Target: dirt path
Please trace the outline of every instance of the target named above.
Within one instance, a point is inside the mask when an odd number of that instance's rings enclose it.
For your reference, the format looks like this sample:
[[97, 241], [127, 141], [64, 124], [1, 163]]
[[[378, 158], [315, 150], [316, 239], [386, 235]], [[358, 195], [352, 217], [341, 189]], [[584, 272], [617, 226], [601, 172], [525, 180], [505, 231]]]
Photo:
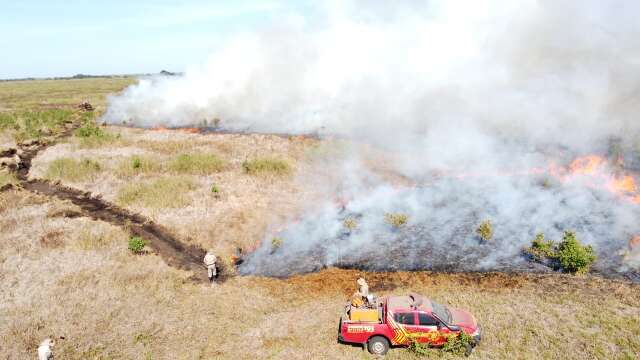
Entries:
[[206, 269], [202, 263], [205, 251], [198, 247], [184, 244], [171, 234], [168, 230], [145, 217], [131, 212], [107, 201], [80, 190], [52, 183], [45, 180], [33, 179], [21, 182], [22, 188], [35, 193], [70, 201], [81, 208], [84, 215], [95, 220], [100, 220], [124, 228], [130, 233], [141, 237], [148, 241], [150, 246], [157, 254], [161, 256], [168, 265], [189, 271], [193, 271], [198, 279], [206, 280]]
[[[54, 137], [18, 144], [18, 149], [12, 149], [0, 151], [1, 157], [13, 156], [18, 155], [19, 161], [17, 165], [7, 167], [14, 172], [19, 182], [18, 187], [34, 193], [69, 201], [81, 208], [83, 216], [102, 221], [121, 227], [133, 235], [140, 236], [148, 242], [148, 246], [152, 249], [169, 265], [181, 269], [193, 272], [192, 280], [207, 281], [205, 268], [202, 262], [205, 250], [194, 245], [188, 245], [181, 242], [165, 228], [142, 215], [133, 213], [90, 193], [45, 180], [28, 178], [32, 161], [39, 152], [54, 144], [59, 140], [72, 134], [79, 124], [69, 124], [64, 130]], [[14, 186], [9, 185], [0, 190], [6, 190]]]

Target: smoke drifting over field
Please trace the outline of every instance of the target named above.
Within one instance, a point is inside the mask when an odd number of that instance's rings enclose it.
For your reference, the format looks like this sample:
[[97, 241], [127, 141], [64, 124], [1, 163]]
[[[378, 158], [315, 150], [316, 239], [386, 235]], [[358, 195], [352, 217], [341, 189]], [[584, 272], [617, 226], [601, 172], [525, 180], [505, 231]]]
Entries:
[[[629, 254], [624, 262], [620, 251], [629, 250], [627, 241], [640, 232], [638, 199], [631, 169], [637, 166], [640, 82], [640, 3], [633, 1], [521, 1], [427, 2], [423, 4], [351, 1], [331, 3], [312, 20], [293, 15], [261, 33], [238, 36], [201, 66], [188, 70], [184, 76], [146, 79], [110, 100], [104, 120], [109, 123], [153, 127], [212, 126], [227, 130], [338, 135], [366, 142], [393, 155], [392, 170], [412, 183], [401, 188], [364, 169], [357, 153], [334, 160], [343, 160], [344, 181], [332, 195], [344, 201], [310, 205], [307, 217], [295, 221], [278, 234], [267, 234], [262, 244], [241, 267], [242, 272], [284, 275], [328, 265], [353, 265], [381, 269], [407, 268], [464, 269], [528, 269], [519, 252], [539, 230], [558, 240], [564, 230], [575, 230], [582, 241], [593, 245], [600, 257], [597, 269], [626, 271], [640, 263]], [[474, 238], [475, 225], [490, 218], [496, 231], [493, 241], [484, 245]], [[385, 212], [407, 213], [409, 222], [398, 230], [384, 223]], [[276, 235], [283, 238], [282, 247], [273, 250], [270, 239]], [[344, 219], [357, 219], [357, 228], [345, 231]], [[594, 161], [582, 157], [593, 154], [603, 156]]]

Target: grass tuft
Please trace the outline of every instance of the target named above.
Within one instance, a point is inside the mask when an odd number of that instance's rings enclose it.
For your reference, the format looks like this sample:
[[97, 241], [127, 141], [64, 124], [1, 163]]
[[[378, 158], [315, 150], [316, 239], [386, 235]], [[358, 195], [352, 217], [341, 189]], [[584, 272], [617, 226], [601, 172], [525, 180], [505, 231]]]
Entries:
[[203, 175], [224, 170], [226, 165], [223, 160], [212, 154], [192, 154], [187, 153], [179, 155], [169, 163], [169, 167], [173, 172], [181, 174], [192, 174]]
[[98, 147], [110, 143], [119, 138], [119, 135], [114, 135], [106, 131], [92, 122], [87, 122], [81, 127], [76, 130], [74, 134], [80, 141], [81, 146], [89, 148], [94, 147]]
[[59, 158], [50, 163], [45, 177], [54, 180], [59, 180], [76, 182], [95, 178], [95, 175], [99, 173], [101, 169], [101, 165], [96, 161], [89, 159], [85, 159], [77, 160], [69, 158]]
[[74, 246], [82, 250], [95, 250], [107, 247], [121, 239], [123, 233], [118, 229], [113, 229], [105, 231], [104, 229], [93, 227], [95, 226], [86, 226], [80, 230], [74, 244]]
[[136, 204], [152, 208], [179, 208], [187, 205], [191, 202], [186, 195], [189, 191], [193, 190], [197, 187], [192, 180], [184, 177], [169, 177], [147, 182], [139, 182], [128, 184], [119, 190], [117, 197], [119, 203], [125, 205]]
[[149, 173], [162, 170], [162, 166], [156, 158], [135, 155], [121, 161], [116, 172], [119, 176], [124, 177], [130, 177], [135, 176], [140, 174]]
[[291, 173], [291, 167], [288, 162], [282, 159], [276, 158], [257, 158], [250, 160], [246, 160], [242, 163], [242, 167], [245, 173], [253, 175], [267, 174], [285, 175]]

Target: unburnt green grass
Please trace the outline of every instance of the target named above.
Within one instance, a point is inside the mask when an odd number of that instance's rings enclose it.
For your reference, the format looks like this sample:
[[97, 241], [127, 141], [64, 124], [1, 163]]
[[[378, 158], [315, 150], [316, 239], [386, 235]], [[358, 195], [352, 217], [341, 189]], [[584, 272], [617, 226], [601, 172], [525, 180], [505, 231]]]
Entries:
[[121, 160], [116, 170], [116, 174], [121, 177], [132, 177], [137, 175], [153, 173], [162, 171], [163, 167], [161, 160], [155, 157], [138, 155], [134, 155]]
[[78, 160], [70, 158], [60, 158], [51, 162], [48, 167], [45, 177], [52, 180], [59, 180], [75, 182], [93, 179], [102, 169], [101, 165], [97, 161], [89, 159], [82, 159]]
[[224, 170], [226, 163], [214, 154], [194, 154], [187, 153], [179, 155], [169, 163], [169, 169], [178, 174], [192, 174], [203, 175]]
[[88, 112], [79, 112], [74, 110], [62, 109], [51, 109], [47, 110], [8, 112], [0, 112], [0, 132], [8, 134], [17, 141], [22, 141], [30, 139], [38, 139], [46, 136], [53, 135], [64, 128], [65, 123], [72, 121], [80, 121], [87, 122], [93, 118], [93, 114]]
[[291, 165], [285, 160], [280, 158], [272, 157], [262, 157], [249, 160], [245, 160], [242, 164], [243, 170], [248, 174], [255, 175], [266, 174], [285, 175], [291, 173]]
[[190, 201], [187, 195], [189, 192], [197, 188], [196, 183], [187, 177], [180, 176], [176, 177], [166, 177], [151, 181], [130, 183], [119, 190], [117, 197], [118, 202], [123, 205], [139, 205], [151, 208], [179, 208], [188, 205]]
[[0, 187], [2, 187], [9, 184], [16, 184], [17, 182], [15, 175], [6, 171], [0, 170]]
[[206, 175], [224, 170], [228, 167], [226, 162], [214, 154], [187, 154], [181, 154], [173, 158], [165, 159], [158, 156], [134, 155], [122, 160], [119, 164], [116, 173], [122, 177], [130, 177], [143, 174], [150, 174], [167, 172], [179, 175]]
[[79, 139], [81, 147], [86, 148], [93, 148], [103, 146], [107, 144], [111, 144], [116, 140], [120, 139], [120, 135], [111, 133], [107, 131], [101, 127], [97, 126], [93, 121], [87, 121], [84, 125], [79, 128], [74, 132], [74, 136]]
[[49, 80], [15, 81], [0, 82], [0, 111], [37, 110], [56, 108], [72, 108], [85, 101], [89, 102], [100, 111], [106, 104], [106, 98], [108, 94], [115, 93], [136, 82], [136, 77], [115, 77], [113, 78], [74, 79], [62, 80]]

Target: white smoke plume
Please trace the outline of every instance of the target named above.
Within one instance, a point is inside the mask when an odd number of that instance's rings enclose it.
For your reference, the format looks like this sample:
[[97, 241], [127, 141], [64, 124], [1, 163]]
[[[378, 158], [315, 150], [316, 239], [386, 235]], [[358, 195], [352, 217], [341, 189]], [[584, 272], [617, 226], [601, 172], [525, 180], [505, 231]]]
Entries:
[[[282, 232], [284, 246], [273, 254], [265, 244], [243, 267], [248, 272], [278, 273], [310, 270], [308, 263], [294, 264], [304, 254], [314, 253], [315, 266], [350, 263], [379, 268], [514, 269], [522, 260], [518, 253], [538, 230], [558, 239], [564, 229], [576, 230], [581, 240], [594, 246], [602, 258], [599, 267], [620, 269], [618, 256], [632, 236], [640, 232], [640, 206], [593, 184], [592, 176], [571, 176], [541, 187], [553, 177], [535, 172], [536, 176], [521, 176], [532, 168], [550, 172], [550, 158], [564, 166], [576, 157], [593, 153], [606, 155], [621, 149], [627, 166], [638, 158], [632, 149], [638, 145], [640, 94], [640, 3], [633, 1], [525, 1], [329, 2], [315, 19], [292, 15], [262, 32], [238, 36], [201, 66], [189, 69], [183, 76], [144, 79], [110, 99], [104, 122], [149, 127], [185, 127], [206, 126], [235, 131], [331, 134], [362, 140], [394, 154], [393, 169], [418, 185], [399, 191], [361, 167], [356, 153], [344, 166], [345, 180], [338, 195], [350, 201], [342, 208], [329, 203], [315, 207], [309, 216]], [[494, 244], [480, 245], [473, 237], [474, 226], [486, 217], [493, 220], [496, 232]], [[395, 211], [411, 215], [407, 230], [393, 233], [380, 220], [385, 213]], [[349, 216], [359, 217], [359, 230], [344, 235], [342, 221]], [[614, 179], [620, 169], [604, 164], [597, 168]], [[268, 264], [289, 260], [291, 265], [276, 272]], [[355, 249], [370, 249], [345, 260], [342, 253], [353, 253]], [[390, 251], [397, 257], [392, 263], [384, 258]]]

